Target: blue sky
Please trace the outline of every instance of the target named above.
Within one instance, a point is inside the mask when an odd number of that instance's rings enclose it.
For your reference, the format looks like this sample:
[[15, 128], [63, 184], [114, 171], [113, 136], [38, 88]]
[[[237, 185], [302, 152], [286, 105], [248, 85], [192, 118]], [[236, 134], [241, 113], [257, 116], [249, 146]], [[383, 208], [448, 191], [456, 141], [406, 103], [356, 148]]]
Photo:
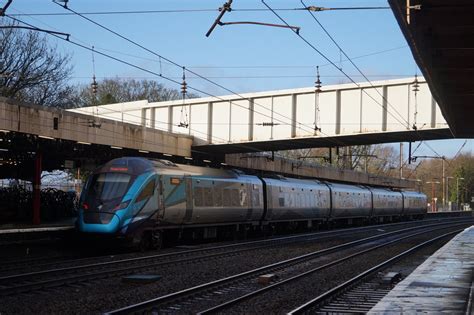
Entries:
[[[92, 19], [143, 45], [149, 49], [214, 81], [236, 92], [248, 92], [313, 86], [315, 66], [320, 65], [322, 84], [347, 83], [348, 79], [332, 66], [288, 29], [249, 25], [218, 26], [208, 39], [205, 34], [217, 16], [217, 11], [138, 14], [87, 15]], [[371, 56], [354, 59], [359, 68], [372, 80], [412, 76], [419, 71], [403, 36], [390, 10], [320, 11], [315, 15], [350, 57], [356, 57], [381, 52]], [[16, 17], [38, 27], [72, 34], [71, 40], [106, 53], [152, 71], [180, 81], [182, 70], [163, 61], [160, 63], [158, 58], [75, 15], [55, 16], [22, 15]], [[189, 10], [216, 9], [224, 4], [224, 0], [177, 1], [127, 0], [69, 0], [69, 7], [78, 12], [157, 10]], [[301, 27], [301, 34], [356, 81], [365, 81], [348, 62], [342, 62], [340, 52], [306, 11], [277, 11], [289, 24]], [[259, 0], [234, 0], [232, 7], [234, 11], [226, 13], [222, 21], [253, 21], [282, 24], [269, 10], [255, 11], [244, 11], [244, 9], [267, 9]], [[100, 79], [105, 77], [144, 78], [155, 79], [172, 88], [180, 88], [177, 85], [96, 54], [95, 59], [96, 76]], [[90, 83], [93, 72], [91, 52], [74, 46], [69, 43], [51, 38], [62, 52], [71, 54], [74, 67], [74, 83]], [[14, 0], [6, 14], [68, 13], [69, 12], [49, 0]], [[305, 0], [305, 4], [331, 8], [362, 6], [389, 6], [385, 0], [325, 0], [313, 1]], [[465, 140], [431, 141], [430, 146], [441, 155], [454, 156]], [[230, 94], [214, 84], [188, 76], [188, 85], [215, 95]], [[290, 9], [303, 7], [300, 1], [267, 0], [268, 5], [276, 9]], [[416, 154], [434, 155], [433, 151], [423, 144]], [[469, 140], [463, 150], [472, 152], [473, 142]], [[1, 7], [7, 0], [0, 0]]]

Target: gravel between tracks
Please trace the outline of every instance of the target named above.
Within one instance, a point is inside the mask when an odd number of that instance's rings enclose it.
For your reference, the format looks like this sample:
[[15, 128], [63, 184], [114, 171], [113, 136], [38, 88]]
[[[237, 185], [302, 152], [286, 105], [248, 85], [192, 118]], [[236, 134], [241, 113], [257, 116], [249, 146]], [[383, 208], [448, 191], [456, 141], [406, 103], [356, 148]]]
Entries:
[[[325, 240], [311, 243], [292, 244], [242, 253], [238, 255], [186, 264], [167, 265], [159, 270], [150, 270], [142, 273], [152, 273], [164, 276], [157, 283], [137, 285], [123, 283], [120, 276], [83, 284], [76, 284], [56, 289], [47, 290], [39, 294], [22, 294], [15, 296], [3, 298], [0, 307], [0, 313], [10, 314], [27, 313], [46, 314], [57, 313], [79, 313], [83, 314], [100, 313], [167, 294], [175, 291], [234, 274], [312, 251], [329, 247], [345, 242], [355, 237], [345, 236], [332, 241]], [[243, 308], [244, 312], [274, 311], [279, 306], [283, 312], [284, 307], [288, 307], [288, 302], [276, 305], [269, 309], [254, 303], [251, 308]], [[322, 283], [331, 284], [334, 280], [324, 277], [311, 285], [313, 298]], [[335, 267], [332, 272], [324, 273], [328, 276], [347, 273], [347, 267]], [[358, 233], [356, 237], [370, 236], [380, 232], [372, 232]], [[290, 301], [298, 301], [293, 297]]]
[[[0, 276], [6, 276], [14, 273], [16, 274], [65, 267], [81, 265], [89, 263], [105, 262], [128, 258], [132, 258], [155, 254], [154, 252], [147, 252], [145, 253], [135, 252], [117, 245], [113, 247], [106, 247], [106, 243], [97, 248], [95, 244], [84, 245], [76, 240], [74, 244], [70, 244], [65, 240], [56, 240], [51, 242], [31, 244], [32, 243], [1, 246], [0, 255], [1, 260], [0, 267]], [[396, 225], [386, 225], [373, 227], [387, 232], [415, 225], [420, 225], [420, 223], [431, 224], [436, 222], [428, 221], [411, 221]], [[233, 241], [223, 241], [225, 242], [212, 243], [190, 246], [192, 248], [205, 248], [224, 245], [235, 244]], [[176, 247], [162, 249], [159, 254], [178, 252], [186, 248], [187, 246], [183, 248]], [[360, 231], [358, 232], [353, 232], [357, 235], [368, 232]], [[331, 232], [345, 231], [344, 230], [336, 230]]]
[[[365, 258], [357, 258], [329, 268], [321, 273], [316, 273], [301, 280], [293, 282], [289, 285], [283, 286], [277, 290], [267, 292], [229, 309], [222, 312], [226, 314], [240, 314], [244, 313], [253, 314], [261, 313], [284, 314], [312, 299], [318, 296], [328, 290], [348, 280], [366, 270], [410, 248], [432, 237], [448, 232], [450, 230], [446, 230], [442, 232], [432, 232], [406, 240], [399, 244], [395, 244], [388, 247], [363, 256]], [[450, 240], [450, 238], [446, 238], [431, 245], [411, 255], [396, 265], [403, 273], [404, 278], [430, 255]], [[410, 265], [410, 268], [403, 268], [406, 264]], [[412, 264], [415, 260], [418, 264]]]

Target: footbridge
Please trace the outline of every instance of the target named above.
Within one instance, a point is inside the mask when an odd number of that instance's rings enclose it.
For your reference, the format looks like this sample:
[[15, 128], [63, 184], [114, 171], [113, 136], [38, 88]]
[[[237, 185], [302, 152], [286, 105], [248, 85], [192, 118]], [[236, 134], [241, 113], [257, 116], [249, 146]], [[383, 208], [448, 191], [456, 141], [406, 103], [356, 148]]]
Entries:
[[346, 84], [327, 86], [316, 92], [314, 87], [305, 88], [192, 99], [151, 103], [144, 101], [79, 108], [71, 111], [75, 112], [140, 125], [169, 132], [189, 135], [194, 137], [193, 150], [217, 156], [229, 153], [236, 153], [285, 150], [318, 147], [338, 147], [367, 144], [403, 142], [453, 138], [449, 128], [425, 81], [419, 78], [402, 79], [355, 84]]

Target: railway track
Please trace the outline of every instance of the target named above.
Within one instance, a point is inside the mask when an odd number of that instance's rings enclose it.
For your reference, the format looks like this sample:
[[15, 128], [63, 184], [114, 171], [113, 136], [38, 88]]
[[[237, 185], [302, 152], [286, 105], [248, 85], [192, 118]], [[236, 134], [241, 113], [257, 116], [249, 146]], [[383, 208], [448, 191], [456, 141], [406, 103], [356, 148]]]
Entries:
[[[262, 240], [250, 241], [207, 247], [203, 247], [190, 250], [171, 249], [169, 253], [148, 255], [141, 257], [136, 257], [137, 260], [146, 259], [160, 259], [173, 256], [177, 257], [190, 254], [203, 253], [219, 250], [228, 250], [234, 248], [246, 248], [246, 250], [252, 250], [260, 248], [306, 241], [310, 242], [319, 239], [329, 238], [336, 235], [341, 236], [364, 232], [376, 229], [387, 230], [401, 226], [418, 225], [421, 223], [431, 224], [444, 221], [441, 219], [430, 219], [428, 220], [396, 223], [354, 228], [339, 229], [330, 231], [317, 232], [293, 235], [289, 236], [272, 238]], [[14, 272], [18, 277], [25, 273], [25, 276], [33, 276], [58, 271], [70, 270], [76, 266], [80, 269], [83, 264], [85, 269], [94, 264], [102, 262], [110, 265], [116, 263], [127, 262], [128, 255], [113, 254], [102, 256], [98, 256], [86, 257], [72, 254], [70, 255], [27, 258], [12, 260], [4, 260], [0, 265], [0, 284], [2, 278], [12, 275]], [[452, 220], [460, 221], [468, 220], [468, 218], [457, 218]], [[135, 261], [134, 256], [131, 261]]]
[[[467, 225], [462, 223], [450, 224], [445, 223], [441, 225], [410, 228], [370, 237], [346, 243], [310, 253], [251, 270], [228, 277], [206, 283], [193, 287], [109, 312], [109, 314], [125, 314], [137, 312], [154, 313], [194, 313], [198, 312], [202, 314], [224, 312], [229, 307], [267, 291], [279, 288], [289, 283], [316, 272], [320, 272], [333, 266], [376, 250], [407, 239], [427, 233], [460, 225]], [[267, 275], [271, 274], [279, 276], [275, 283], [263, 287], [256, 282], [256, 276]]]
[[[119, 276], [156, 269], [166, 265], [191, 264], [196, 262], [228, 257], [232, 255], [236, 256], [245, 252], [278, 246], [284, 246], [289, 244], [319, 241], [345, 235], [353, 236], [357, 233], [365, 233], [369, 232], [376, 233], [375, 238], [392, 233], [399, 233], [399, 230], [387, 233], [381, 233], [385, 230], [405, 225], [407, 223], [399, 223], [391, 225], [375, 226], [324, 232], [314, 233], [247, 242], [180, 251], [175, 252], [101, 262], [93, 262], [94, 258], [79, 259], [83, 262], [89, 262], [83, 264], [3, 276], [0, 277], [0, 296], [8, 296], [28, 292], [42, 292], [42, 290], [80, 283], [86, 283], [115, 276]], [[438, 226], [447, 224], [436, 220], [426, 226]], [[417, 225], [404, 230], [420, 229]], [[102, 259], [110, 259], [110, 257], [102, 257]], [[467, 222], [463, 218], [460, 222]]]
[[292, 310], [287, 314], [298, 315], [302, 314], [329, 313], [345, 314], [356, 313], [366, 313], [374, 306], [390, 291], [391, 287], [386, 279], [377, 274], [393, 265], [400, 260], [409, 256], [415, 252], [444, 238], [454, 235], [463, 229], [459, 229], [430, 239], [378, 264], [319, 296]]
[[[108, 261], [94, 262], [95, 258], [90, 258], [61, 262], [63, 264], [83, 262], [88, 263], [76, 265], [10, 275], [0, 276], [0, 296], [14, 295], [19, 293], [30, 292], [86, 281], [92, 281], [118, 275], [126, 275], [138, 271], [144, 271], [167, 265], [189, 263], [234, 255], [249, 251], [288, 245], [294, 243], [312, 242], [318, 240], [331, 239], [335, 236], [353, 235], [358, 232], [363, 233], [375, 230], [380, 236], [383, 229], [395, 228], [406, 223], [399, 223], [391, 225], [365, 227], [289, 236], [271, 239], [254, 241], [181, 251]], [[442, 222], [434, 223], [427, 226], [446, 224]], [[419, 226], [416, 225], [407, 229], [415, 229]], [[110, 259], [109, 255], [100, 259]]]

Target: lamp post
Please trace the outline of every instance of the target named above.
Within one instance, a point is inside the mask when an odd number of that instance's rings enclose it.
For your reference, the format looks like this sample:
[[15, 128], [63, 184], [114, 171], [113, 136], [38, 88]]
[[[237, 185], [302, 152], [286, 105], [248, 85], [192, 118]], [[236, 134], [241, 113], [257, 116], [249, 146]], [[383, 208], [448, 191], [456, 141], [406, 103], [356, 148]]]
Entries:
[[436, 209], [437, 208], [436, 205], [437, 198], [435, 196], [435, 184], [440, 184], [440, 182], [438, 181], [428, 181], [427, 184], [431, 184], [432, 186], [431, 206], [431, 212], [437, 212]]
[[[451, 176], [447, 176], [446, 179], [446, 200], [448, 204], [449, 202], [449, 179], [453, 179], [455, 178]], [[452, 206], [450, 210], [452, 211]]]
[[418, 192], [421, 192], [422, 190], [422, 184], [423, 184], [421, 179], [416, 179], [416, 183], [414, 184], [418, 185]]
[[411, 159], [412, 162], [417, 162], [415, 161], [419, 158], [423, 158], [423, 159], [427, 158], [434, 159], [440, 159], [442, 162], [442, 206], [444, 207], [446, 206], [446, 202], [445, 195], [446, 197], [445, 186], [445, 176], [446, 170], [445, 166], [446, 158], [445, 156], [413, 156]]
[[462, 177], [457, 177], [456, 186], [456, 199], [457, 209], [459, 210], [460, 207], [459, 202], [459, 180], [464, 180], [464, 178]]

